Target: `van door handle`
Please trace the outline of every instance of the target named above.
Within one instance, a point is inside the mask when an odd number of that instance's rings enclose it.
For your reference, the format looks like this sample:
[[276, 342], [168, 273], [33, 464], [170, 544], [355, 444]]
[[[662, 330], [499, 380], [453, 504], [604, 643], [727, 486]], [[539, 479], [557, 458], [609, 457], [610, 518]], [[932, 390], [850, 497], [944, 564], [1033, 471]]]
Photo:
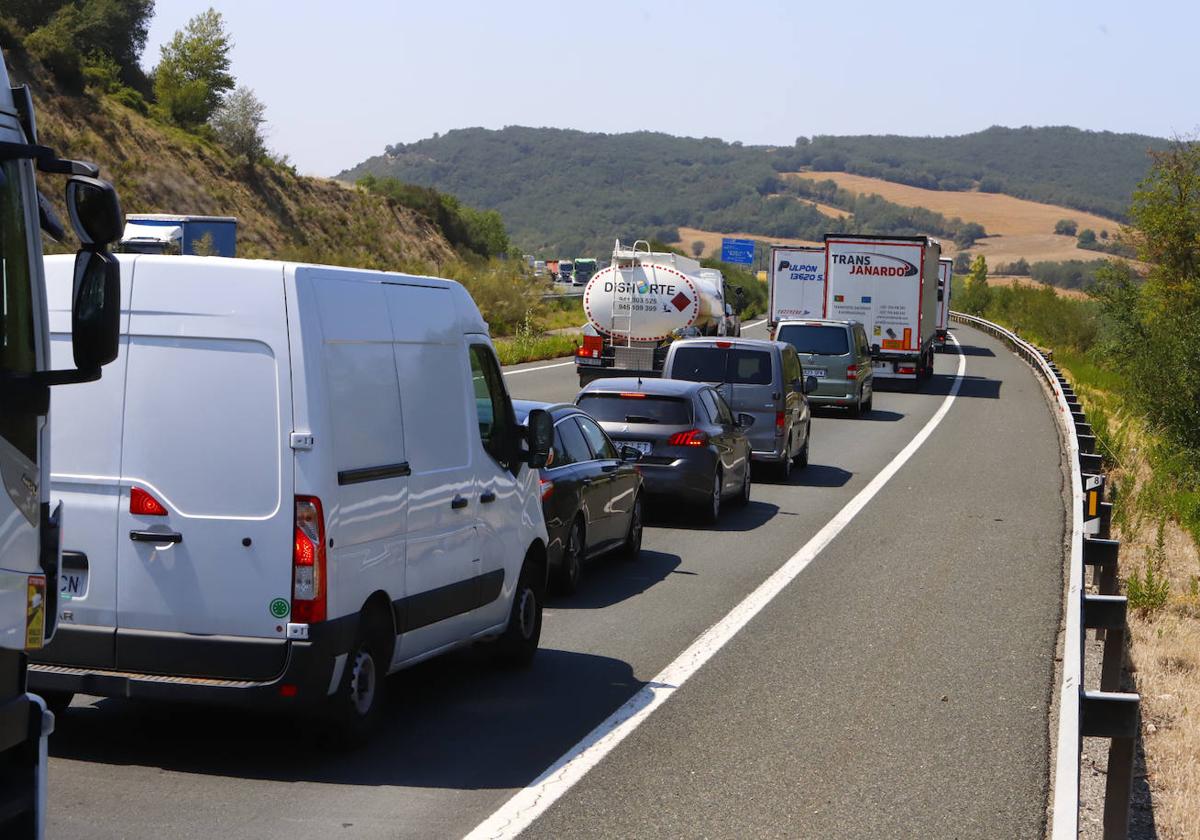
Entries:
[[496, 500], [496, 493], [492, 491], [488, 491], [480, 495], [480, 502], [484, 504], [490, 503]]
[[468, 504], [468, 499], [463, 496], [455, 496], [451, 503], [452, 509], [459, 509], [466, 508]]
[[132, 530], [129, 535], [131, 540], [135, 542], [169, 543], [176, 544], [183, 542], [182, 533], [174, 532], [142, 531]]

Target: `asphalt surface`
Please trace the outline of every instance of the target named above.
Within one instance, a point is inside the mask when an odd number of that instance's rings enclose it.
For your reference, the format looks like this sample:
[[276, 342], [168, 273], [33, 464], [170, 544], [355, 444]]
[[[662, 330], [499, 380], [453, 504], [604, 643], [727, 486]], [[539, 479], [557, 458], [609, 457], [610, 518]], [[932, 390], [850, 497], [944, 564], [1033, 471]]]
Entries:
[[[814, 562], [648, 720], [528, 829], [533, 837], [1040, 837], [1048, 775], [1047, 721], [1060, 602], [1063, 510], [1057, 436], [1039, 386], [1030, 371], [991, 338], [959, 327], [968, 363], [960, 394], [930, 439]], [[82, 838], [395, 838], [456, 837], [470, 831], [610, 714], [776, 569], [862, 489], [928, 421], [950, 390], [957, 357], [939, 356], [935, 378], [918, 393], [879, 392], [871, 416], [857, 421], [829, 412], [814, 419], [812, 464], [785, 484], [756, 480], [749, 508], [726, 512], [716, 527], [699, 526], [687, 510], [652, 510], [639, 563], [600, 560], [587, 569], [578, 595], [549, 603], [539, 655], [529, 671], [509, 672], [492, 663], [485, 647], [450, 655], [391, 678], [388, 720], [375, 744], [355, 753], [330, 752], [305, 725], [283, 715], [78, 698], [51, 740], [49, 837]], [[573, 366], [536, 363], [507, 370], [510, 390], [519, 399], [570, 400], [577, 389]]]

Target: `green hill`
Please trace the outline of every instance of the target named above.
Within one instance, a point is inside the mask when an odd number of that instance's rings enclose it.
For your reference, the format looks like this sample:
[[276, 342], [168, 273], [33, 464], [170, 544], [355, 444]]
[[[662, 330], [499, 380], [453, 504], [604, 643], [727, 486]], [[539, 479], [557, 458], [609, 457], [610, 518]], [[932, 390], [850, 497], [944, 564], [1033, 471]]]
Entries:
[[[559, 129], [510, 127], [501, 130], [461, 129], [406, 145], [396, 145], [337, 176], [350, 182], [364, 176], [389, 177], [451, 193], [470, 205], [500, 211], [515, 242], [525, 250], [562, 253], [603, 252], [615, 237], [657, 237], [671, 242], [676, 226], [816, 240], [834, 224], [811, 204], [811, 191], [780, 174], [801, 169], [853, 172], [936, 189], [981, 189], [1061, 204], [1121, 219], [1133, 188], [1148, 169], [1147, 149], [1165, 146], [1165, 141], [1143, 136], [1081, 131], [1073, 128], [995, 129], [949, 138], [837, 137], [802, 138], [792, 147], [760, 147], [647, 132], [611, 135]], [[964, 230], [966, 222], [880, 200], [853, 202], [846, 196], [843, 209], [854, 212], [851, 228], [880, 233], [930, 233], [969, 242], [980, 231]]]

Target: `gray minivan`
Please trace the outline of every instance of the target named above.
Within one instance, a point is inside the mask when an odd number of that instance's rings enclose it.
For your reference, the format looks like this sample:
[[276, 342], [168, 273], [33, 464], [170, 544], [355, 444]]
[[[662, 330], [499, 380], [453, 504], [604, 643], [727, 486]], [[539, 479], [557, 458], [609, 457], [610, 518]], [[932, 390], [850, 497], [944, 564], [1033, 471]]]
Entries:
[[873, 395], [873, 369], [869, 344], [863, 324], [855, 321], [807, 319], [781, 322], [776, 329], [776, 338], [794, 347], [803, 366], [805, 375], [816, 377], [817, 389], [808, 395], [812, 405], [847, 407], [855, 418], [872, 409]]
[[793, 465], [802, 468], [808, 464], [811, 417], [806, 393], [818, 385], [815, 379], [805, 379], [800, 361], [793, 347], [785, 342], [737, 338], [696, 338], [676, 341], [669, 348], [662, 372], [664, 378], [704, 382], [714, 385], [735, 412], [752, 415], [756, 422], [746, 430], [752, 449], [752, 460], [774, 464], [779, 478], [787, 478]]

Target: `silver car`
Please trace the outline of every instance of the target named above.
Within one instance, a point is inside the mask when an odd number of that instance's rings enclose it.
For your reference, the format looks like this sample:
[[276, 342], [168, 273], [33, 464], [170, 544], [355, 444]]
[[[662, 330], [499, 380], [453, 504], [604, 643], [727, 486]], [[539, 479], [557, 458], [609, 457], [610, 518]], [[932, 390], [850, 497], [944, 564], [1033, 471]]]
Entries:
[[817, 386], [816, 379], [804, 377], [799, 359], [793, 347], [785, 342], [737, 338], [697, 338], [677, 341], [672, 344], [665, 359], [662, 375], [666, 378], [709, 383], [718, 390], [735, 412], [741, 412], [753, 417], [755, 422], [748, 432], [754, 460], [774, 465], [778, 478], [787, 479], [794, 464], [800, 468], [807, 466], [810, 446], [811, 416], [806, 393]]

